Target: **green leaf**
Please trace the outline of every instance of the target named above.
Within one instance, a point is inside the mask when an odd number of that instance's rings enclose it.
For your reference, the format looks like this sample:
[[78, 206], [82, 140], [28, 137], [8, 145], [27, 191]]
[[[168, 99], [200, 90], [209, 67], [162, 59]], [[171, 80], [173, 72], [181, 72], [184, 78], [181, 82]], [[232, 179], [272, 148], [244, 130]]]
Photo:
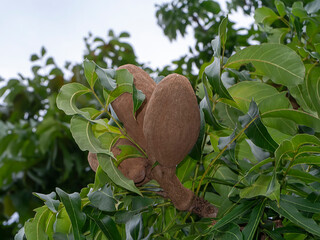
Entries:
[[306, 10], [303, 7], [303, 2], [299, 1], [297, 1], [293, 3], [292, 8], [292, 14], [300, 18], [303, 18], [308, 17]]
[[25, 231], [23, 226], [18, 232], [18, 234], [17, 232], [14, 238], [14, 240], [24, 240], [25, 235]]
[[219, 26], [218, 32], [218, 36], [219, 35], [222, 46], [224, 48], [227, 38], [227, 31], [228, 17], [224, 17]]
[[251, 46], [239, 51], [234, 55], [230, 57], [224, 67], [225, 68], [237, 68], [244, 64], [251, 63], [253, 64], [256, 70], [255, 74], [266, 76], [276, 83], [281, 84], [288, 86], [298, 85], [303, 82], [305, 73], [305, 68], [299, 56], [295, 51], [290, 48], [286, 46], [281, 44], [276, 44], [267, 43], [255, 46]]
[[142, 239], [143, 233], [143, 225], [142, 218], [140, 214], [136, 214], [138, 215], [134, 215], [126, 224], [126, 235], [127, 239], [131, 239], [138, 240]]
[[290, 195], [281, 195], [281, 199], [284, 203], [288, 203], [296, 207], [298, 210], [313, 213], [320, 213], [320, 203], [318, 202], [312, 202], [307, 199]]
[[281, 200], [280, 201], [280, 207], [278, 208], [277, 204], [274, 202], [269, 201], [269, 206], [275, 211], [288, 219], [293, 223], [301, 227], [310, 233], [311, 233], [319, 237], [320, 235], [320, 227], [312, 218], [308, 218], [304, 216], [292, 205], [288, 203]]
[[214, 14], [218, 14], [221, 11], [220, 6], [218, 3], [210, 0], [207, 0], [200, 3], [201, 8], [202, 7], [206, 9], [205, 10]]
[[220, 58], [216, 57], [215, 57], [213, 63], [206, 67], [204, 72], [209, 82], [212, 87], [214, 92], [218, 94], [221, 98], [226, 98], [232, 100], [233, 100], [229, 93], [223, 84], [220, 77]]
[[212, 47], [214, 54], [213, 52], [214, 59], [213, 57], [210, 63], [206, 63], [201, 66], [201, 69], [199, 73], [199, 76], [202, 76], [201, 71], [203, 72], [203, 66], [207, 67], [208, 65], [212, 64], [213, 60], [216, 58], [220, 58], [221, 56], [221, 40], [220, 36], [216, 36], [211, 42]]
[[303, 156], [305, 157], [301, 157], [295, 158], [293, 165], [302, 164], [307, 164], [309, 165], [311, 164], [318, 165], [319, 167], [320, 163], [320, 156]]
[[218, 221], [211, 229], [212, 230], [218, 229], [222, 227], [245, 214], [252, 209], [250, 208], [253, 207], [255, 205], [256, 201], [247, 201], [240, 204], [235, 207]]
[[89, 199], [92, 205], [98, 208], [99, 210], [104, 211], [111, 212], [116, 211], [115, 203], [116, 205], [117, 201], [113, 198], [112, 194], [113, 195], [111, 188], [109, 186], [105, 185], [102, 189], [88, 194]]
[[274, 21], [278, 19], [278, 17], [276, 13], [271, 9], [266, 7], [262, 7], [255, 10], [254, 18], [256, 23], [261, 23], [267, 25], [271, 25]]
[[80, 149], [83, 151], [88, 151], [94, 153], [99, 153], [97, 152], [109, 154], [109, 150], [102, 148], [102, 147], [99, 141], [94, 135], [92, 130], [92, 126], [91, 122], [79, 116], [73, 116], [71, 120], [71, 124], [70, 128], [72, 135]]
[[110, 92], [109, 90], [108, 93], [106, 97], [106, 105], [110, 104], [113, 101], [122, 94], [126, 92], [131, 93], [133, 92], [133, 84], [134, 86], [133, 79], [133, 75], [126, 69], [118, 69], [115, 74], [116, 88]]
[[305, 84], [307, 92], [307, 96], [311, 97], [310, 98], [311, 103], [313, 104], [313, 108], [317, 111], [318, 115], [319, 118], [320, 116], [320, 67], [315, 67], [313, 66], [309, 68], [306, 77]]
[[108, 176], [102, 169], [99, 165], [96, 171], [94, 184], [93, 189], [93, 191], [96, 191], [102, 187], [107, 183], [111, 183], [112, 182], [110, 178]]
[[320, 1], [318, 0], [314, 0], [312, 1], [307, 4], [306, 3], [305, 9], [308, 13], [309, 14], [318, 12], [320, 8]]
[[186, 157], [177, 167], [177, 169], [176, 174], [180, 181], [180, 182], [184, 183], [186, 181], [190, 179], [193, 173], [197, 163], [197, 161], [196, 161], [190, 157]]
[[81, 230], [85, 223], [86, 219], [86, 215], [82, 212], [81, 211], [81, 199], [79, 193], [76, 193], [68, 194], [59, 188], [56, 188], [56, 192], [57, 192], [61, 200], [64, 205], [70, 219], [72, 226], [73, 233], [75, 240], [85, 239], [84, 238], [84, 237]]
[[272, 200], [276, 200], [280, 198], [280, 184], [276, 180], [276, 184], [273, 190], [274, 191], [268, 192], [268, 188], [272, 180], [272, 176], [260, 175], [256, 182], [254, 183], [250, 186], [246, 188], [240, 190], [240, 197], [243, 198], [253, 198], [260, 195], [265, 196], [271, 199]]
[[144, 156], [135, 146], [127, 145], [118, 145], [117, 148], [119, 148], [121, 151], [119, 155], [118, 154], [116, 158], [117, 160], [117, 165], [118, 165], [124, 160], [130, 158], [145, 158], [145, 154]]
[[56, 216], [56, 220], [54, 224], [54, 232], [58, 232], [68, 234], [72, 232], [72, 225], [69, 217], [65, 207], [61, 208]]
[[103, 216], [101, 219], [96, 216], [88, 215], [89, 218], [97, 224], [99, 228], [104, 234], [108, 239], [113, 240], [120, 240], [121, 238], [120, 234], [118, 230], [117, 226], [111, 217], [107, 215]]
[[246, 128], [245, 133], [250, 140], [256, 145], [261, 148], [273, 152], [277, 149], [278, 145], [272, 138], [268, 132], [266, 128], [261, 121], [259, 110], [255, 102], [251, 101], [248, 113], [244, 116], [240, 116], [238, 120], [243, 128]]
[[44, 56], [46, 54], [46, 50], [45, 47], [42, 47], [41, 50], [41, 56]]
[[[220, 137], [218, 142], [218, 146], [219, 150], [223, 150], [226, 146], [227, 147], [225, 151], [224, 152], [223, 156], [233, 163], [237, 163], [237, 161], [235, 157], [235, 153], [236, 141], [234, 141], [232, 140], [235, 138], [236, 130], [236, 128], [231, 135], [226, 137]], [[233, 141], [232, 143], [230, 144], [231, 141]]]
[[258, 226], [261, 218], [263, 214], [265, 207], [265, 202], [267, 201], [262, 201], [261, 203], [255, 206], [250, 214], [249, 220], [247, 225], [246, 225], [242, 231], [245, 240], [252, 240], [254, 237]]
[[293, 176], [291, 177], [297, 178], [301, 180], [306, 183], [319, 182], [320, 182], [320, 178], [312, 175], [310, 173], [302, 171], [303, 170], [293, 169], [291, 168], [288, 172], [287, 176]]
[[230, 94], [236, 103], [238, 105], [232, 105], [242, 111], [247, 112], [249, 108], [250, 103], [252, 99], [258, 104], [260, 112], [262, 113], [266, 111], [277, 109], [288, 108], [290, 104], [289, 100], [287, 98], [284, 93], [279, 93], [277, 89], [267, 84], [259, 82], [249, 81], [244, 81], [236, 84], [229, 88], [228, 90]]
[[95, 71], [99, 79], [101, 84], [108, 92], [112, 91], [116, 88], [116, 84], [115, 80], [116, 70], [112, 69], [104, 69], [98, 66], [97, 66]]
[[36, 54], [32, 54], [34, 55], [31, 55], [30, 59], [31, 61], [35, 61], [39, 59], [39, 58]]
[[84, 71], [85, 76], [90, 87], [93, 88], [98, 77], [95, 71], [96, 65], [94, 62], [87, 59], [85, 59], [83, 63]]
[[132, 89], [133, 106], [133, 115], [135, 119], [135, 114], [136, 112], [140, 107], [144, 101], [145, 100], [145, 96], [142, 91], [141, 91], [137, 89], [136, 88], [134, 84], [132, 85], [133, 91]]
[[[69, 115], [80, 114], [85, 114], [85, 113], [79, 110], [76, 105], [76, 98], [84, 94], [91, 92], [91, 90], [81, 84], [77, 83], [71, 83], [65, 85], [61, 88], [56, 100], [57, 106], [60, 109], [65, 112], [65, 114]], [[88, 118], [90, 118], [91, 117], [87, 114]]]
[[36, 196], [42, 200], [46, 202], [45, 203], [50, 210], [55, 213], [59, 210], [58, 209], [60, 202], [59, 200], [55, 200], [56, 196], [56, 194], [55, 192], [51, 192], [50, 194], [32, 193]]
[[203, 111], [200, 111], [200, 130], [199, 135], [197, 141], [190, 152], [189, 151], [189, 156], [196, 160], [200, 160], [202, 153], [202, 145], [204, 140], [205, 128], [205, 119]]
[[280, 16], [282, 17], [286, 15], [285, 6], [283, 2], [279, 0], [275, 0], [274, 3]]
[[202, 111], [204, 115], [205, 122], [211, 126], [216, 130], [222, 130], [223, 128], [220, 124], [216, 119], [212, 112], [212, 108], [210, 100], [208, 96], [208, 93], [206, 88], [204, 85], [205, 96], [206, 97], [202, 99], [200, 103], [200, 112], [202, 109]]
[[110, 179], [117, 185], [126, 189], [130, 191], [138, 194], [142, 196], [141, 192], [140, 192], [136, 186], [135, 186], [133, 181], [126, 178], [114, 164], [111, 156], [104, 154], [99, 154], [101, 153], [97, 154], [98, 160], [101, 167], [107, 174]]
[[53, 58], [51, 57], [49, 57], [46, 62], [46, 64], [47, 66], [53, 64], [55, 64]]
[[264, 120], [266, 118], [273, 117], [282, 118], [294, 121], [295, 123], [309, 127], [314, 129], [314, 131], [319, 132], [320, 132], [320, 119], [312, 115], [302, 111], [290, 109], [275, 109], [277, 110], [272, 110], [262, 113], [261, 116]]
[[234, 223], [230, 223], [222, 228], [215, 230], [213, 239], [218, 240], [242, 240], [244, 239], [242, 233], [241, 233], [239, 225], [238, 225]]
[[26, 238], [28, 239], [37, 240], [42, 240], [49, 239], [49, 238], [46, 232], [47, 227], [47, 220], [51, 211], [45, 206], [35, 209], [36, 214], [34, 218], [26, 222], [24, 226]]

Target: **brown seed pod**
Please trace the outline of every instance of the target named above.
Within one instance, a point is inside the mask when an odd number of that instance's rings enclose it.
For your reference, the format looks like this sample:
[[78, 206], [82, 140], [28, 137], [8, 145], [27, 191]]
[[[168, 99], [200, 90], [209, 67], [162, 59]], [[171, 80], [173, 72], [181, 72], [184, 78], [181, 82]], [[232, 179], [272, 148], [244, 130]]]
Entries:
[[[123, 175], [129, 179], [133, 180], [137, 185], [141, 185], [149, 181], [149, 180], [146, 176], [146, 168], [148, 165], [148, 160], [145, 158], [129, 158], [124, 160], [119, 164], [118, 168], [123, 174]], [[114, 155], [116, 158], [121, 152], [121, 151], [118, 147], [118, 146], [123, 145], [130, 145], [135, 147], [135, 145], [131, 143], [128, 139], [119, 139], [112, 148], [111, 151]], [[99, 164], [97, 159], [97, 155], [93, 153], [89, 152], [88, 157], [88, 161], [91, 168], [95, 173]]]
[[97, 169], [99, 164], [97, 159], [97, 155], [94, 153], [89, 152], [88, 157], [88, 161], [91, 168], [95, 173]]
[[[146, 179], [146, 168], [148, 164], [148, 160], [145, 158], [129, 158], [124, 160], [119, 164], [118, 168], [123, 174], [123, 175], [129, 179], [133, 180], [135, 184], [140, 185], [140, 184], [144, 184]], [[123, 145], [128, 145], [136, 147], [135, 146], [135, 145], [131, 143], [128, 139], [119, 139], [112, 148], [111, 150], [115, 157], [117, 157], [121, 152], [121, 151], [118, 147], [118, 146]]]
[[127, 64], [120, 67], [117, 69], [126, 69], [133, 75], [135, 87], [143, 92], [146, 97], [143, 103], [136, 113], [136, 119], [134, 119], [133, 114], [133, 104], [132, 95], [129, 93], [125, 93], [120, 96], [115, 100], [111, 104], [119, 119], [123, 123], [126, 130], [128, 134], [138, 145], [144, 149], [146, 148], [146, 141], [143, 132], [143, 126], [144, 118], [146, 107], [153, 92], [156, 86], [156, 84], [152, 78], [144, 71], [140, 68], [131, 64]]
[[194, 145], [198, 137], [200, 129], [200, 114], [195, 94], [189, 80], [183, 76], [178, 74], [171, 74], [164, 78], [156, 87], [149, 101], [145, 114], [143, 130], [147, 143], [147, 152], [149, 160], [153, 163], [157, 161], [162, 165], [166, 167], [173, 167], [180, 163], [188, 153]]

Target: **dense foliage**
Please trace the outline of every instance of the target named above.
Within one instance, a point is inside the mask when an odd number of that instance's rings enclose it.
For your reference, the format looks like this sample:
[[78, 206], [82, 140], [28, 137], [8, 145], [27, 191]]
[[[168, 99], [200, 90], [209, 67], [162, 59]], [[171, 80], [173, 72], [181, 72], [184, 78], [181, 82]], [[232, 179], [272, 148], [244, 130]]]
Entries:
[[[268, 8], [264, 6], [255, 10], [255, 20], [259, 27], [259, 31], [252, 27], [245, 36], [239, 35], [227, 18], [223, 18], [218, 5], [211, 1], [175, 1], [171, 4], [159, 6], [157, 14], [160, 25], [169, 39], [175, 39], [177, 30], [185, 35], [185, 26], [195, 24], [197, 44], [188, 55], [173, 63], [174, 70], [189, 77], [196, 91], [202, 116], [201, 132], [197, 143], [193, 150], [177, 168], [177, 176], [184, 185], [219, 208], [219, 214], [214, 225], [211, 219], [200, 219], [194, 215], [177, 211], [169, 201], [161, 198], [156, 193], [158, 186], [156, 182], [138, 188], [119, 174], [107, 150], [111, 140], [100, 136], [111, 133], [121, 135], [120, 131], [111, 125], [107, 97], [111, 93], [104, 81], [130, 82], [130, 75], [114, 78], [92, 78], [99, 67], [108, 68], [128, 63], [137, 64], [131, 46], [120, 40], [128, 34], [123, 34], [118, 38], [111, 33], [110, 40], [106, 42], [98, 37], [91, 43], [92, 38], [87, 39], [87, 58], [96, 62], [86, 61], [83, 72], [81, 65], [72, 66], [72, 83], [61, 89], [69, 98], [57, 100], [71, 103], [62, 108], [67, 114], [72, 115], [71, 130], [76, 141], [82, 150], [91, 150], [88, 141], [98, 144], [98, 153], [104, 153], [108, 160], [101, 164], [93, 183], [79, 190], [95, 178], [86, 170], [85, 155], [77, 151], [69, 131], [70, 118], [56, 108], [55, 101], [59, 89], [67, 81], [61, 69], [56, 67], [52, 58], [47, 58], [43, 48], [40, 56], [31, 56], [33, 61], [46, 62], [46, 66], [35, 65], [33, 78], [12, 79], [1, 91], [7, 103], [1, 113], [1, 149], [1, 187], [4, 211], [2, 217], [10, 216], [15, 211], [19, 211], [21, 223], [30, 216], [30, 208], [36, 206], [35, 197], [31, 197], [30, 191], [50, 193], [57, 186], [56, 193], [34, 195], [45, 201], [45, 205], [37, 209], [34, 218], [28, 221], [16, 237], [22, 240], [24, 232], [28, 239], [67, 239], [72, 236], [76, 239], [119, 239], [123, 238], [134, 239], [152, 238], [163, 239], [248, 239], [268, 237], [272, 239], [316, 239], [320, 238], [319, 216], [320, 110], [320, 67], [319, 1], [315, 0], [306, 4], [302, 2], [284, 3], [277, 1]], [[265, 44], [247, 47], [241, 50], [237, 46], [250, 46], [250, 36]], [[171, 71], [169, 66], [158, 72], [166, 76]], [[79, 95], [77, 102], [69, 101], [74, 94]], [[126, 51], [119, 52], [115, 46], [125, 47]], [[101, 112], [107, 113], [103, 118], [95, 119]], [[83, 126], [90, 126], [90, 132], [83, 132]], [[248, 13], [257, 6], [248, 4]], [[237, 1], [232, 1], [231, 7], [237, 6]], [[12, 228], [3, 224], [2, 228]]]

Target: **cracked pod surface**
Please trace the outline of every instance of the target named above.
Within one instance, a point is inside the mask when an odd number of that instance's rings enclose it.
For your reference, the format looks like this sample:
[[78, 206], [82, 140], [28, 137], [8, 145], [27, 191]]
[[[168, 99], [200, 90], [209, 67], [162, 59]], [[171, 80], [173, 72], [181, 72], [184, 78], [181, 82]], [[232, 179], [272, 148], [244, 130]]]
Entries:
[[137, 89], [142, 91], [145, 96], [145, 100], [136, 113], [136, 119], [134, 119], [133, 114], [133, 105], [132, 94], [128, 93], [124, 93], [111, 103], [112, 106], [119, 119], [123, 124], [128, 134], [138, 145], [144, 149], [146, 149], [146, 140], [143, 133], [143, 126], [146, 107], [156, 86], [156, 84], [152, 78], [142, 69], [136, 66], [131, 64], [127, 64], [120, 67], [117, 69], [127, 69], [133, 76], [134, 80], [134, 84]]
[[182, 161], [194, 145], [198, 137], [200, 129], [200, 112], [198, 107], [197, 100], [192, 87], [188, 79], [182, 75], [176, 74], [170, 74], [159, 83], [155, 89], [149, 101], [145, 114], [143, 130], [147, 143], [147, 152], [149, 160], [153, 163], [157, 161], [162, 165], [168, 167], [174, 167]]

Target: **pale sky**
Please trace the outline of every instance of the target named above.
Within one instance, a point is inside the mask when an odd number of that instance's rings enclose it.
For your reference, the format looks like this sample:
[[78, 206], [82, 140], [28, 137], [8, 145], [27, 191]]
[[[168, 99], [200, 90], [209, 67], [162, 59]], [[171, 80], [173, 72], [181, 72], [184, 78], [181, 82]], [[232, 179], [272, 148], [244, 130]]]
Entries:
[[[85, 48], [83, 39], [90, 31], [95, 36], [106, 38], [109, 29], [113, 29], [116, 34], [126, 30], [132, 36], [126, 40], [134, 47], [139, 62], [148, 62], [153, 67], [158, 67], [166, 65], [188, 52], [188, 46], [193, 45], [194, 41], [191, 32], [184, 38], [179, 37], [177, 41], [170, 42], [163, 34], [162, 29], [156, 24], [155, 5], [170, 1], [168, 0], [65, 0], [0, 0], [0, 76], [6, 79], [16, 77], [18, 72], [26, 76], [31, 76], [31, 67], [30, 56], [34, 53], [39, 53], [43, 45], [47, 50], [47, 54], [53, 57], [60, 68], [67, 60], [77, 64], [82, 61]], [[237, 27], [244, 27], [253, 22], [253, 18], [234, 14], [228, 17], [237, 23]], [[219, 0], [221, 7], [225, 9], [225, 0]]]

